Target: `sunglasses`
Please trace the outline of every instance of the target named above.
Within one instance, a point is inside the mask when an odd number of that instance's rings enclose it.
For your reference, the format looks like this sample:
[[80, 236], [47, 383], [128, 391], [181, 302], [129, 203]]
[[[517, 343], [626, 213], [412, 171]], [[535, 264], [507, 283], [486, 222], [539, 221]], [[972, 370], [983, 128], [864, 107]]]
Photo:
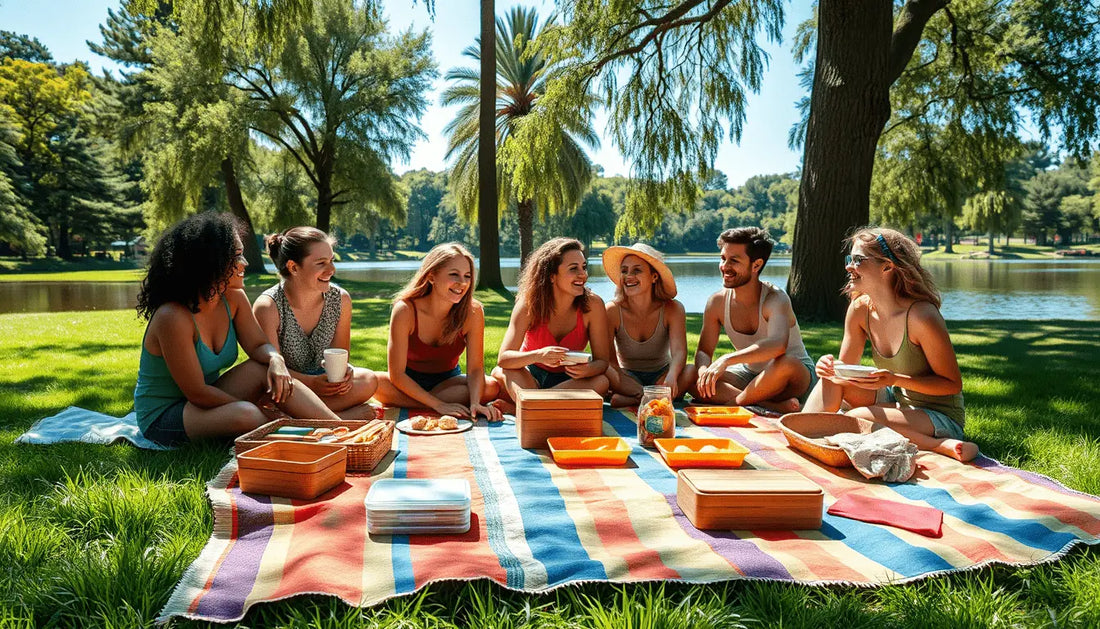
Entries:
[[873, 259], [869, 256], [866, 256], [858, 254], [851, 254], [845, 256], [845, 267], [850, 265], [858, 267], [866, 260]]

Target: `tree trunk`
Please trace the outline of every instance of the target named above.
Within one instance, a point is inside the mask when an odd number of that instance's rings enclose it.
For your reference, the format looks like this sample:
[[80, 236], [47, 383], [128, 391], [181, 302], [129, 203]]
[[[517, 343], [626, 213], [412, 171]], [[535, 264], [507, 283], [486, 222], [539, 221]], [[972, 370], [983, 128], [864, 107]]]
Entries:
[[315, 164], [317, 180], [317, 203], [316, 228], [326, 233], [330, 232], [333, 201], [332, 183], [335, 161], [333, 151], [329, 148], [326, 141], [326, 146], [322, 147], [321, 154]]
[[955, 253], [953, 248], [954, 240], [954, 227], [953, 222], [950, 217], [944, 218], [945, 246], [945, 252], [950, 254]]
[[73, 256], [70, 244], [70, 230], [67, 218], [62, 218], [59, 222], [58, 226], [57, 253], [58, 257], [64, 260], [71, 260]]
[[517, 203], [518, 224], [520, 241], [520, 265], [523, 266], [533, 250], [533, 228], [535, 209], [533, 201], [529, 199]]
[[480, 257], [478, 288], [504, 290], [500, 267], [500, 241], [498, 215], [498, 199], [496, 157], [496, 55], [495, 0], [480, 0], [480, 86], [478, 158], [479, 196], [478, 216]]
[[991, 228], [988, 235], [988, 253], [991, 257], [994, 255], [994, 232]]
[[818, 38], [816, 63], [794, 235], [792, 266], [788, 287], [796, 313], [801, 318], [816, 320], [842, 320], [847, 303], [839, 290], [845, 285], [842, 242], [852, 228], [868, 223], [870, 185], [877, 142], [890, 113], [889, 99], [892, 4], [878, 0], [855, 2], [821, 0], [818, 13]]
[[245, 232], [242, 237], [245, 258], [248, 263], [245, 273], [250, 274], [259, 274], [264, 272], [265, 268], [251, 219], [244, 202], [232, 159], [227, 157], [221, 163], [221, 169], [226, 189], [228, 205], [232, 214], [240, 220]]

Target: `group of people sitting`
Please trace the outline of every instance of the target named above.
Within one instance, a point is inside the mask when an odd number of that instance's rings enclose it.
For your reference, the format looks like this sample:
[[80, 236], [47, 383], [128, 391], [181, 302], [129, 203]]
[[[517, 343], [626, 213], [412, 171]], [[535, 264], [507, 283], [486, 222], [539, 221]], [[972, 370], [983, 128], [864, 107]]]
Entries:
[[[839, 356], [825, 355], [815, 363], [807, 352], [788, 296], [760, 278], [774, 246], [764, 229], [730, 228], [717, 237], [723, 288], [708, 299], [694, 362], [688, 363], [685, 308], [677, 299], [676, 279], [658, 251], [644, 244], [609, 247], [603, 254], [603, 269], [616, 286], [615, 297], [607, 304], [588, 288], [587, 256], [579, 240], [557, 237], [536, 248], [522, 267], [517, 298], [492, 373], [485, 371], [485, 312], [473, 295], [476, 260], [463, 246], [451, 243], [434, 247], [392, 304], [387, 347], [387, 372], [376, 372], [349, 364], [342, 380], [330, 381], [321, 365], [324, 349], [349, 349], [353, 314], [350, 295], [334, 283], [334, 239], [312, 227], [295, 227], [266, 238], [267, 250], [281, 278], [251, 305], [243, 290], [245, 261], [237, 222], [225, 213], [199, 213], [166, 230], [153, 251], [138, 300], [138, 311], [146, 320], [134, 406], [145, 437], [169, 446], [203, 438], [240, 435], [276, 417], [355, 419], [374, 417], [371, 398], [382, 405], [431, 409], [440, 414], [496, 420], [512, 410], [520, 388], [592, 389], [618, 407], [637, 406], [646, 385], [667, 385], [676, 399], [688, 394], [696, 403], [756, 405], [781, 413], [798, 411], [845, 412], [894, 428], [921, 446], [967, 461], [978, 453], [975, 445], [962, 440], [964, 415], [961, 376], [930, 274], [920, 266], [918, 246], [901, 233], [887, 229], [861, 229], [852, 236], [847, 261], [849, 306]], [[876, 370], [864, 379], [841, 378], [834, 371], [834, 362], [858, 364], [868, 340]], [[723, 329], [735, 351], [714, 356]], [[591, 349], [590, 361], [575, 363], [567, 353]], [[237, 364], [238, 345], [250, 358]], [[466, 372], [458, 365], [464, 353]]]

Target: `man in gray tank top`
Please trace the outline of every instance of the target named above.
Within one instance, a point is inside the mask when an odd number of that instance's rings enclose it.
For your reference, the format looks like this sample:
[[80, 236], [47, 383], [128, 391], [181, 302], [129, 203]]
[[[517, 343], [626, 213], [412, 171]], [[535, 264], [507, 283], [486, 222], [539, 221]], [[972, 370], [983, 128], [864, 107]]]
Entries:
[[[754, 226], [725, 230], [718, 238], [723, 289], [709, 297], [703, 317], [703, 326], [695, 359], [698, 377], [691, 394], [698, 401], [715, 404], [758, 405], [782, 413], [798, 411], [816, 382], [814, 363], [806, 351], [789, 298], [781, 289], [760, 280], [759, 276], [771, 253], [774, 244], [765, 230]], [[736, 351], [715, 358], [714, 354], [723, 328]]]

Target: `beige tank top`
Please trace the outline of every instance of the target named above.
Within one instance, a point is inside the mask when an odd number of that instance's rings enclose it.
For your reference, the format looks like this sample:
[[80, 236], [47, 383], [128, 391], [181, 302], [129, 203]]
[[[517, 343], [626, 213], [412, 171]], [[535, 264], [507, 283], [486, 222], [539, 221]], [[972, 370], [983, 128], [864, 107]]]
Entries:
[[[726, 289], [725, 309], [723, 317], [724, 328], [728, 337], [736, 350], [747, 347], [768, 336], [769, 324], [763, 317], [763, 305], [771, 291], [781, 291], [776, 286], [766, 282], [762, 282], [762, 288], [759, 302], [758, 323], [757, 330], [751, 334], [745, 334], [735, 331], [729, 321], [729, 315], [734, 294], [734, 289]], [[800, 361], [805, 363], [811, 360], [803, 342], [797, 320], [790, 328], [786, 354]], [[753, 363], [748, 363], [747, 367], [756, 373], [763, 370], [768, 361]]]
[[662, 370], [669, 365], [671, 359], [670, 354], [670, 342], [668, 328], [664, 321], [664, 306], [660, 310], [657, 325], [652, 335], [644, 341], [637, 341], [630, 336], [623, 320], [623, 308], [619, 306], [620, 322], [615, 332], [615, 345], [620, 364], [624, 369], [649, 372]]

